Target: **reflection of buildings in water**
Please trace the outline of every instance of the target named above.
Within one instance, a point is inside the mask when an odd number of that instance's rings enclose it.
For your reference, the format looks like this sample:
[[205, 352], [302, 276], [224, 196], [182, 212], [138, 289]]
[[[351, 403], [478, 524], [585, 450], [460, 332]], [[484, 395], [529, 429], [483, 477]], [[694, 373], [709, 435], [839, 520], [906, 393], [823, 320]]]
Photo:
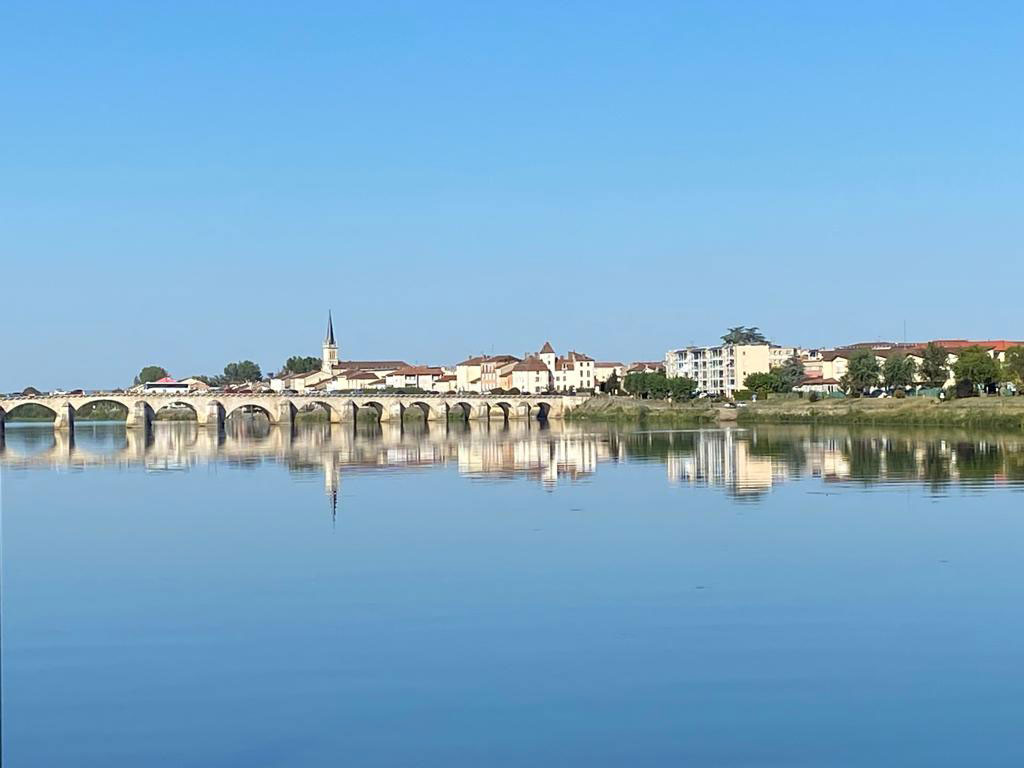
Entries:
[[219, 432], [188, 422], [156, 423], [151, 430], [129, 430], [117, 425], [85, 425], [74, 432], [49, 430], [48, 426], [7, 427], [7, 441], [0, 441], [0, 463], [8, 467], [86, 468], [92, 466], [140, 466], [149, 471], [178, 471], [213, 462], [243, 469], [266, 462], [282, 463], [293, 473], [323, 478], [325, 494], [335, 503], [343, 473], [454, 465], [464, 476], [533, 478], [550, 489], [564, 479], [574, 480], [596, 472], [599, 462], [656, 460], [664, 463], [669, 482], [722, 487], [739, 497], [754, 497], [791, 478], [807, 474], [829, 482], [922, 482], [937, 488], [950, 483], [995, 482], [1020, 483], [1024, 478], [1024, 453], [1020, 436], [979, 437], [953, 431], [941, 438], [905, 432], [862, 431], [840, 428], [783, 427], [619, 432], [610, 427], [598, 433], [560, 422], [545, 429], [523, 421], [504, 425], [486, 423], [404, 426], [400, 423], [349, 426], [318, 424], [289, 428], [244, 426]]
[[770, 457], [751, 455], [751, 444], [745, 431], [727, 429], [723, 430], [704, 430], [696, 432], [692, 452], [671, 453], [666, 458], [667, 477], [670, 483], [722, 486], [738, 495], [759, 494], [771, 488], [775, 481], [785, 479], [786, 473], [783, 467], [775, 467]]

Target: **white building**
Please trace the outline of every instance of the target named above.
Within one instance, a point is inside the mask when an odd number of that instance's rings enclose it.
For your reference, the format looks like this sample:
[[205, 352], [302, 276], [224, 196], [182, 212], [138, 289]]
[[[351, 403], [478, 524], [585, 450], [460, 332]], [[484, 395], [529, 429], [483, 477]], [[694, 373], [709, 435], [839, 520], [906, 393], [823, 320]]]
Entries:
[[744, 389], [744, 379], [752, 373], [767, 373], [771, 366], [771, 346], [767, 343], [746, 345], [726, 344], [708, 347], [689, 347], [671, 350], [665, 354], [665, 375], [670, 378], [684, 377], [694, 379], [697, 383], [698, 392], [731, 397], [736, 390]]

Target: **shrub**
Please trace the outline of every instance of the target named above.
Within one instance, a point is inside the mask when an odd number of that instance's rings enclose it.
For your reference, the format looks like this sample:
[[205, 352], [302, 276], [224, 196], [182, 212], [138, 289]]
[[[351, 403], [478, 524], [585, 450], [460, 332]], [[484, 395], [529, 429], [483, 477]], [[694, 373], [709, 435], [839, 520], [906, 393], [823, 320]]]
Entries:
[[808, 398], [809, 402], [816, 402], [820, 400], [820, 394], [816, 391], [813, 390], [809, 393]]
[[906, 397], [906, 391], [902, 388], [896, 388], [893, 393], [893, 397], [897, 399], [902, 399]]

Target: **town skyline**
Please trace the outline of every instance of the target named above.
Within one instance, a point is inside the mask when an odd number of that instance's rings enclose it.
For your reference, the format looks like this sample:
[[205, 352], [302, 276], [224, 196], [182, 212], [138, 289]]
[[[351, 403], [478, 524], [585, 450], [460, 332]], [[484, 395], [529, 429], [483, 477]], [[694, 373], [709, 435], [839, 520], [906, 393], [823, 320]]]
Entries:
[[[80, 388], [88, 390], [108, 390], [128, 386], [141, 369], [150, 365], [164, 367], [170, 375], [178, 379], [219, 374], [226, 363], [250, 360], [260, 366], [263, 378], [268, 379], [283, 369], [285, 361], [292, 356], [321, 357], [320, 345], [309, 342], [318, 334], [308, 333], [275, 359], [265, 355], [250, 356], [227, 353], [220, 363], [214, 362], [203, 368], [161, 359], [158, 352], [145, 361], [127, 365], [123, 373], [108, 369], [89, 381], [68, 381], [67, 370], [50, 370], [47, 375], [17, 374], [17, 366], [0, 370], [0, 391], [19, 391], [29, 386], [45, 391], [60, 388]], [[354, 329], [351, 337], [356, 346], [348, 347], [343, 325], [338, 330], [338, 357], [342, 360], [362, 359], [399, 361], [412, 366], [436, 366], [454, 369], [459, 362], [475, 356], [513, 355], [522, 360], [537, 355], [544, 344], [551, 344], [560, 356], [572, 352], [588, 355], [598, 362], [616, 362], [627, 366], [641, 362], [664, 362], [667, 351], [688, 346], [712, 347], [722, 343], [722, 336], [735, 325], [723, 325], [719, 334], [713, 338], [680, 341], [652, 351], [648, 354], [607, 355], [579, 344], [561, 344], [553, 334], [525, 349], [501, 348], [492, 342], [489, 349], [472, 350], [441, 360], [409, 354], [392, 355], [366, 350], [365, 355], [358, 352], [364, 349], [358, 329]], [[936, 340], [1011, 340], [1024, 337], [1024, 333], [1003, 333], [983, 336], [943, 335], [920, 338], [911, 335], [870, 338], [863, 337], [817, 345], [803, 343], [799, 340], [782, 339], [771, 333], [769, 326], [756, 325], [748, 327], [759, 328], [770, 344], [782, 347], [827, 350], [872, 343], [921, 344]], [[327, 315], [333, 318], [335, 310], [328, 308]], [[321, 317], [321, 337], [325, 318]], [[56, 380], [50, 380], [47, 376], [56, 376]], [[823, 334], [820, 328], [815, 335]], [[203, 357], [212, 358], [207, 352]], [[252, 349], [248, 344], [242, 348]], [[194, 359], [195, 354], [186, 354]]]

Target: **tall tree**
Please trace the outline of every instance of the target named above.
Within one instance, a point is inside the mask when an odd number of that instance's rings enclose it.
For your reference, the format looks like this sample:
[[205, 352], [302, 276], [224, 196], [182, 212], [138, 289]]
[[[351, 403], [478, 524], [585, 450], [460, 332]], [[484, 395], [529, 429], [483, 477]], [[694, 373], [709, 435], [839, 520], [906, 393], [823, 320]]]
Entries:
[[881, 369], [873, 350], [859, 349], [851, 353], [846, 374], [842, 377], [841, 384], [845, 390], [855, 397], [859, 397], [878, 385], [881, 373]]
[[150, 365], [143, 368], [133, 381], [135, 385], [145, 384], [151, 382], [156, 381], [169, 375], [166, 369], [160, 366]]
[[322, 362], [321, 358], [312, 356], [292, 356], [287, 359], [282, 369], [285, 372], [295, 374], [305, 373], [319, 370], [322, 366]]
[[620, 380], [616, 373], [614, 370], [602, 386], [603, 391], [608, 394], [618, 394], [620, 387]]
[[724, 343], [729, 344], [762, 344], [767, 343], [767, 339], [761, 332], [758, 327], [754, 327], [736, 326], [728, 329], [726, 334], [721, 337]]
[[957, 361], [953, 366], [954, 374], [957, 380], [958, 388], [975, 392], [979, 389], [989, 390], [995, 387], [1000, 381], [1002, 374], [1000, 363], [991, 356], [986, 349], [976, 345], [960, 350]]
[[230, 363], [225, 366], [223, 380], [228, 383], [232, 384], [246, 382], [258, 381], [262, 379], [262, 373], [259, 366], [255, 363], [249, 360], [245, 360], [237, 362]]
[[934, 342], [929, 342], [922, 353], [922, 362], [920, 368], [921, 378], [928, 387], [942, 387], [949, 378], [948, 352], [945, 348]]
[[888, 388], [906, 388], [912, 386], [917, 372], [917, 365], [913, 359], [903, 354], [893, 354], [887, 358], [882, 370], [884, 381]]
[[1019, 386], [1024, 385], [1024, 346], [1016, 346], [1006, 350], [1004, 367], [1007, 377]]
[[770, 393], [775, 393], [784, 391], [784, 385], [775, 369], [774, 370], [769, 372], [759, 372], [750, 374], [746, 376], [743, 383], [745, 388], [758, 394], [763, 397]]
[[672, 400], [676, 402], [692, 399], [697, 394], [698, 382], [692, 378], [684, 377], [676, 377], [668, 379], [669, 389], [669, 394]]
[[803, 363], [799, 358], [794, 356], [781, 365], [771, 370], [778, 378], [781, 385], [780, 391], [786, 392], [790, 391], [801, 382], [804, 377], [805, 371]]

